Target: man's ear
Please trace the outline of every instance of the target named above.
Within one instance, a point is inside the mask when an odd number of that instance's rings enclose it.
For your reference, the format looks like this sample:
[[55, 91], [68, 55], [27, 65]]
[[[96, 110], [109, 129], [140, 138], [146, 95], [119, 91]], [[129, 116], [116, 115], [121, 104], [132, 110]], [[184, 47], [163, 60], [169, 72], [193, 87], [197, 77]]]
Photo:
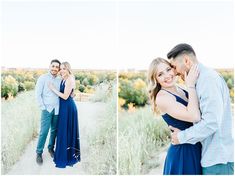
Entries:
[[183, 57], [183, 61], [185, 65], [189, 70], [191, 66], [191, 60], [188, 55], [184, 55]]

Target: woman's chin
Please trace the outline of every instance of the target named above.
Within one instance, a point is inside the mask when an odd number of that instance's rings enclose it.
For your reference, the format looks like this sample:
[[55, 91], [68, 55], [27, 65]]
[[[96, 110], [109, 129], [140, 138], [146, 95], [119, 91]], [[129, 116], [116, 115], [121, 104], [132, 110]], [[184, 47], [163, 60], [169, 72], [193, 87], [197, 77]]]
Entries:
[[172, 87], [176, 84], [172, 83], [168, 83], [166, 84], [165, 84], [161, 87], [170, 88]]

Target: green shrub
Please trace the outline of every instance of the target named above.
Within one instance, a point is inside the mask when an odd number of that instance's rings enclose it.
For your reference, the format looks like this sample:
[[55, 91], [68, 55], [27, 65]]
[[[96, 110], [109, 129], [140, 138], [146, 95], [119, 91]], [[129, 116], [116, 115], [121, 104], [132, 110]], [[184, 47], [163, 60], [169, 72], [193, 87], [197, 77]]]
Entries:
[[80, 92], [84, 92], [85, 88], [85, 86], [81, 84], [80, 86], [79, 84], [79, 90]]
[[229, 89], [232, 89], [234, 85], [234, 80], [231, 78], [229, 78], [226, 83], [227, 83]]
[[133, 103], [136, 106], [143, 106], [147, 103], [148, 99], [148, 97], [146, 87], [146, 83], [142, 80], [139, 78], [135, 80], [120, 79], [119, 82], [119, 87], [120, 91], [119, 93], [119, 97], [124, 99], [125, 100], [125, 104], [122, 106], [125, 108], [127, 108], [129, 103]]
[[82, 82], [83, 85], [85, 86], [89, 85], [89, 83], [88, 78], [85, 78]]
[[74, 72], [75, 79], [80, 81], [81, 83], [86, 77], [86, 76], [84, 72], [76, 72], [75, 74]]
[[18, 91], [18, 84], [16, 80], [10, 75], [6, 76], [2, 81], [1, 88], [1, 97], [4, 97], [6, 99], [10, 96], [16, 96]]
[[26, 81], [24, 82], [25, 88], [27, 91], [32, 90], [35, 88], [35, 83], [31, 81]]
[[218, 70], [218, 71], [223, 77], [225, 81], [226, 82], [230, 92], [230, 97], [233, 104], [234, 100], [234, 73], [233, 69], [231, 70], [226, 69], [224, 70]]
[[98, 77], [96, 75], [90, 74], [89, 74], [87, 78], [88, 84], [92, 86], [92, 85], [96, 85], [98, 81]]
[[76, 88], [77, 89], [79, 90], [80, 82], [79, 80], [75, 80]]
[[18, 85], [18, 92], [21, 92], [26, 90], [24, 83], [20, 82]]

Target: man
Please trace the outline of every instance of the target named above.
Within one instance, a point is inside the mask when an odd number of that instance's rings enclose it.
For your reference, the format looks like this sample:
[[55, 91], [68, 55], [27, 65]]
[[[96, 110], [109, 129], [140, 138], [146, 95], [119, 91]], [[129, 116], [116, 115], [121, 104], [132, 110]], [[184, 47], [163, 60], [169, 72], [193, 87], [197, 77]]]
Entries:
[[36, 157], [36, 161], [39, 165], [43, 163], [42, 155], [44, 147], [49, 130], [50, 128], [50, 137], [49, 141], [48, 150], [52, 158], [54, 157], [54, 148], [57, 129], [57, 124], [59, 109], [59, 97], [50, 90], [48, 86], [49, 83], [53, 83], [59, 91], [59, 89], [61, 80], [57, 75], [59, 71], [60, 67], [60, 61], [56, 60], [52, 60], [50, 65], [49, 72], [39, 77], [39, 78], [36, 85], [36, 98], [39, 104], [39, 106], [41, 110], [41, 127], [38, 142], [36, 151], [37, 155]]
[[177, 128], [171, 127], [169, 128], [173, 131], [171, 135], [172, 139], [172, 143], [174, 145], [187, 143], [194, 144], [200, 141], [202, 145], [201, 165], [203, 174], [213, 174], [211, 175], [220, 174], [227, 175], [234, 174], [234, 142], [232, 134], [232, 117], [230, 101], [229, 90], [223, 78], [215, 71], [202, 65], [202, 64], [198, 62], [196, 55], [192, 47], [187, 44], [179, 44], [172, 49], [167, 55], [168, 58], [178, 74], [183, 78], [183, 75], [188, 72], [193, 64], [198, 64], [200, 73], [195, 87], [199, 101], [201, 116], [201, 120], [188, 129], [181, 131]]

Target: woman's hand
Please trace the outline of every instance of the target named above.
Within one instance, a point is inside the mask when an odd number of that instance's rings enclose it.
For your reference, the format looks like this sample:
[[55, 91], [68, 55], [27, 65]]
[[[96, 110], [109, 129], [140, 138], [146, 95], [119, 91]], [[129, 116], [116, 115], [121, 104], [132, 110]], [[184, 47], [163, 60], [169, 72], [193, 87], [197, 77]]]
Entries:
[[54, 89], [55, 91], [55, 87], [53, 83], [49, 82], [48, 85], [49, 89], [53, 91]]
[[196, 64], [192, 65], [192, 66], [189, 71], [188, 74], [185, 72], [185, 83], [187, 87], [195, 87], [196, 82], [199, 75], [198, 65]]

